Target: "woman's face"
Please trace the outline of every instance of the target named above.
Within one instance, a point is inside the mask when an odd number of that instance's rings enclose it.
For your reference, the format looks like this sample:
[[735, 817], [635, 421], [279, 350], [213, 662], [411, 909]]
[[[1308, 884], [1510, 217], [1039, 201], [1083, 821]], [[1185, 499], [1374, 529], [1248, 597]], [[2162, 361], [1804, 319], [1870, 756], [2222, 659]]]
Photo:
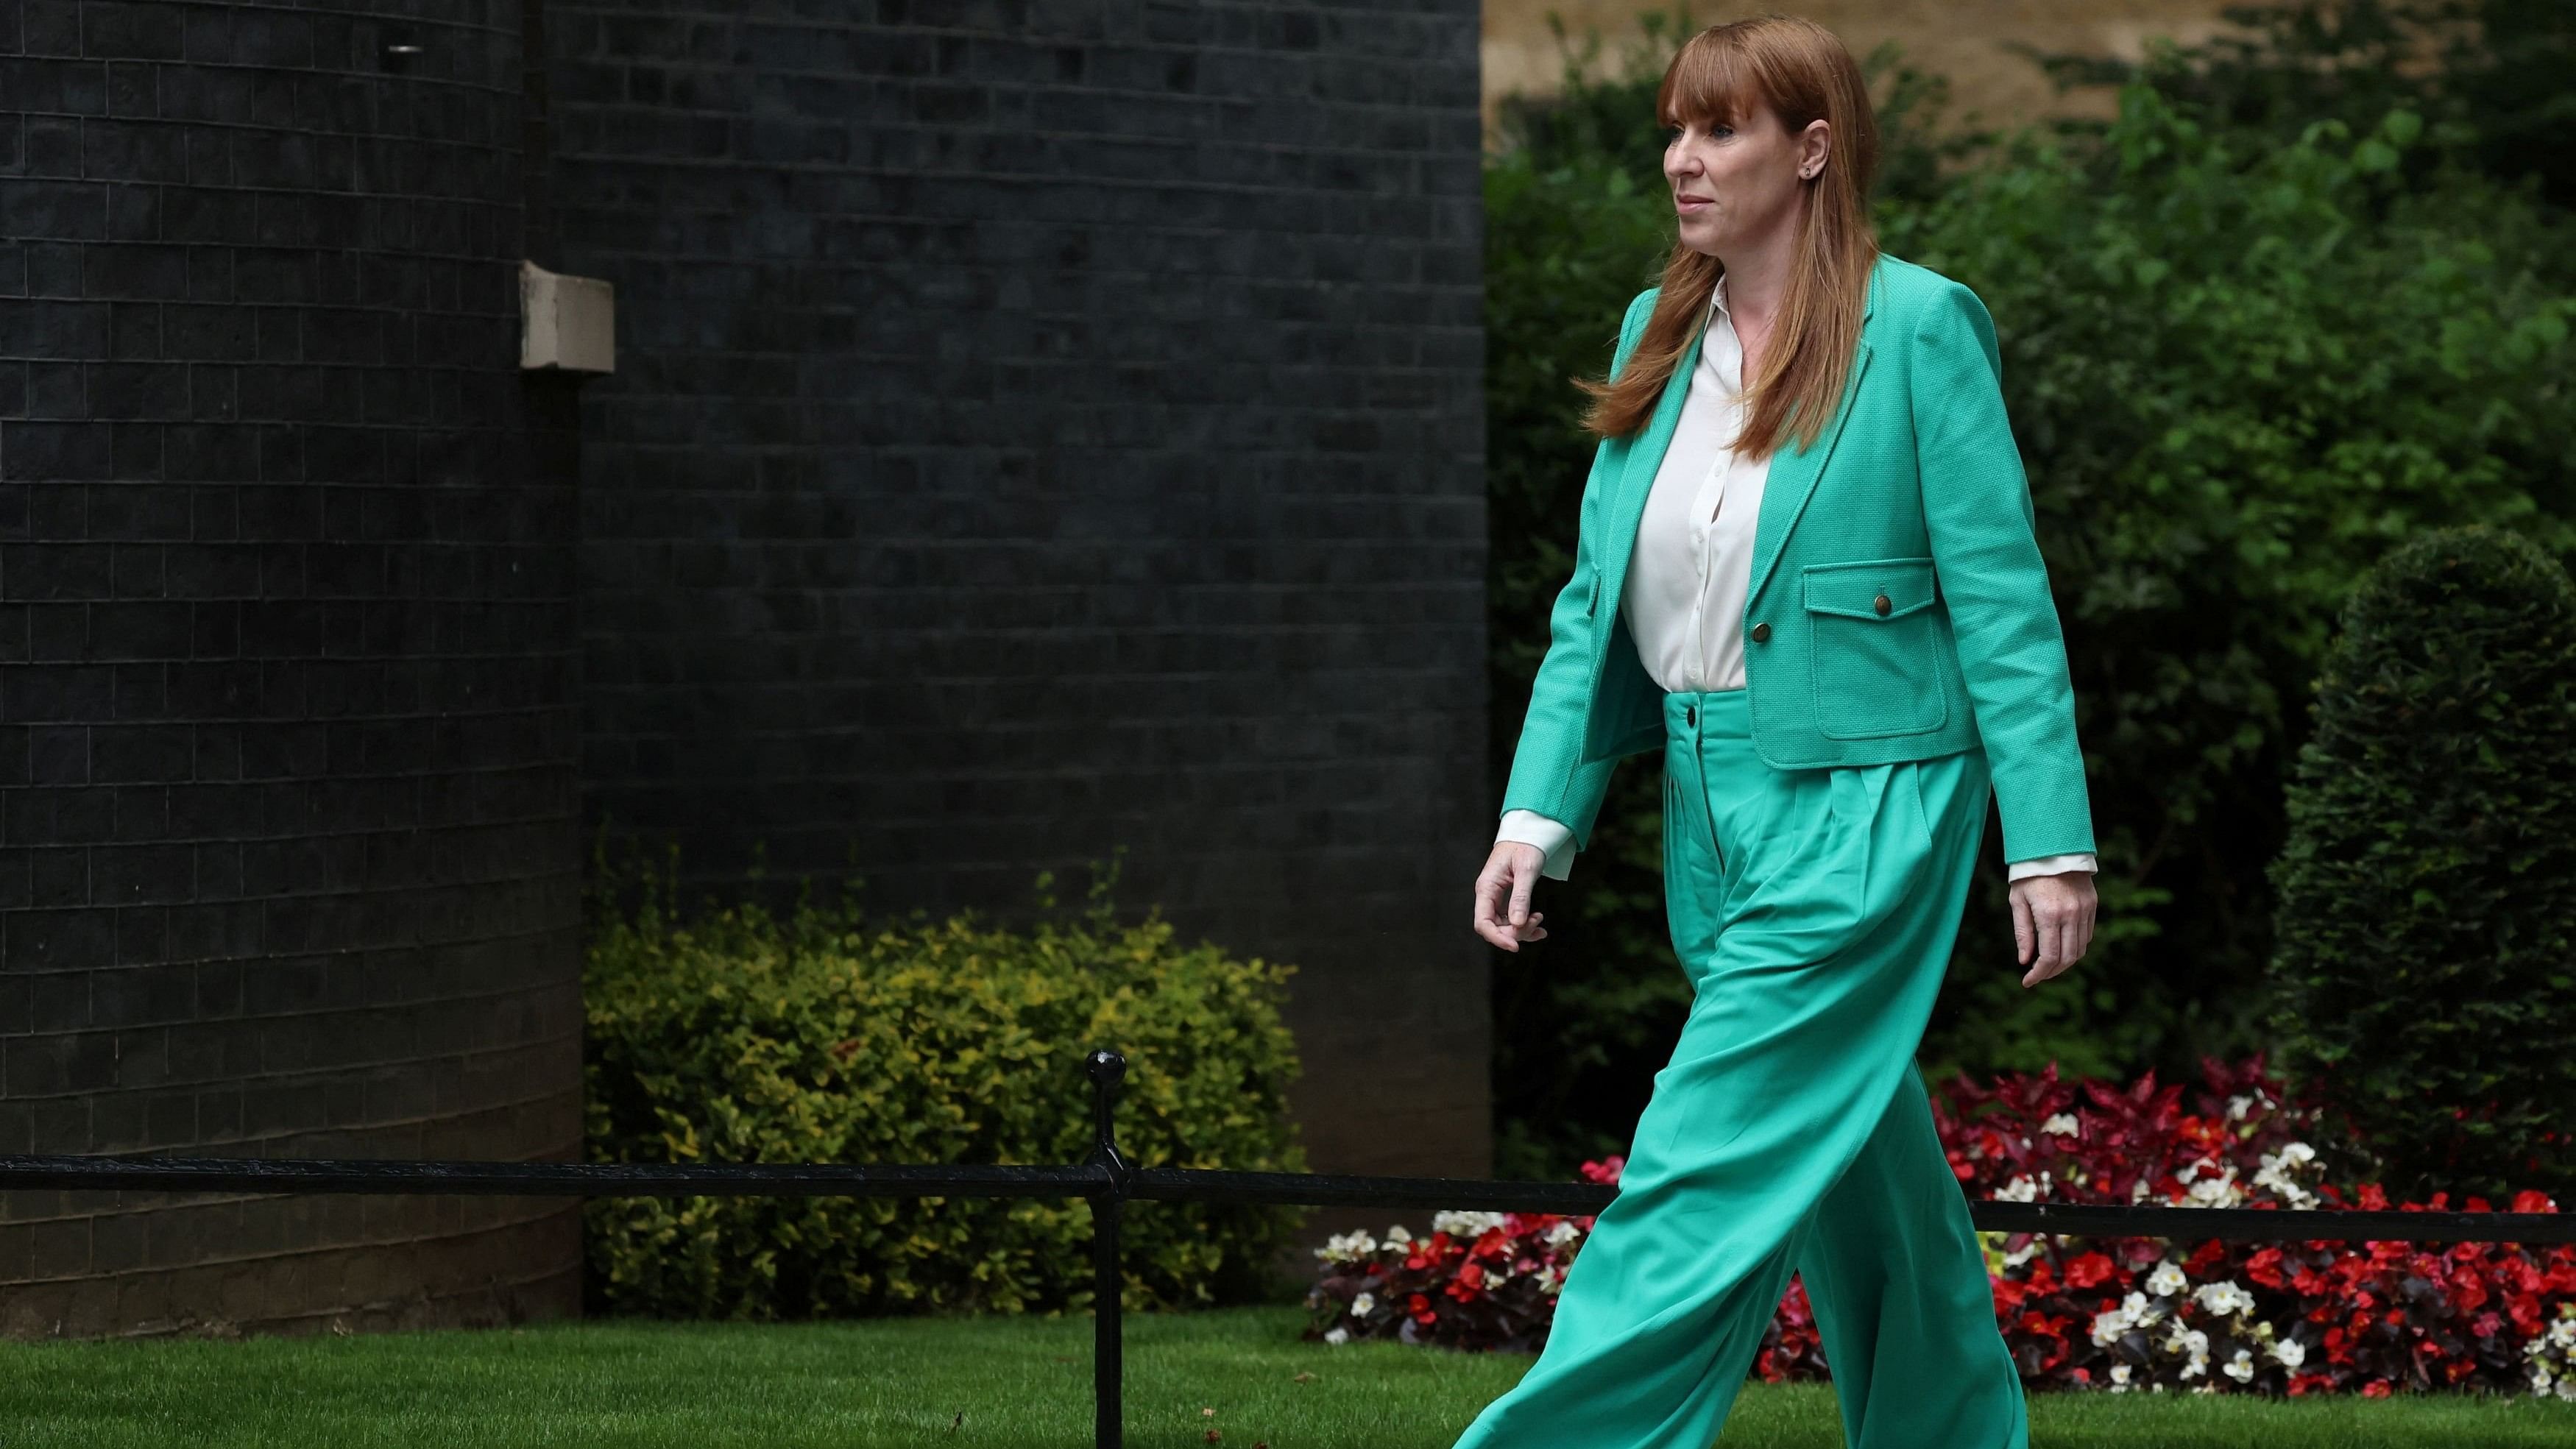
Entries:
[[1698, 252], [1720, 257], [1792, 227], [1809, 184], [1800, 171], [1819, 171], [1826, 160], [1828, 123], [1821, 119], [1809, 123], [1802, 134], [1793, 137], [1767, 107], [1756, 106], [1739, 126], [1720, 121], [1694, 121], [1670, 131], [1663, 167], [1675, 201], [1680, 241]]

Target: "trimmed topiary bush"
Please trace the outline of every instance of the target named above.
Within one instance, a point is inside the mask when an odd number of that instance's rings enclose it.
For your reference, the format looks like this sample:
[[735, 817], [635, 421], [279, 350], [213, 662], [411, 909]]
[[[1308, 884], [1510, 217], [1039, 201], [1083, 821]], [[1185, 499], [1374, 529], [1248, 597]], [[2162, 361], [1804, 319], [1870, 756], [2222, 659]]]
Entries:
[[[1086, 913], [1016, 933], [961, 916], [869, 922], [850, 901], [818, 909], [806, 893], [784, 918], [751, 903], [711, 909], [685, 924], [664, 903], [675, 895], [645, 872], [635, 909], [605, 859], [599, 861], [586, 973], [587, 1134], [591, 1161], [1067, 1164], [1089, 1155], [1092, 1129], [1086, 1052], [1109, 1047], [1129, 1059], [1115, 1120], [1121, 1150], [1135, 1165], [1303, 1172], [1283, 1089], [1299, 1069], [1280, 1005], [1292, 966], [1232, 958], [1213, 945], [1179, 946], [1158, 911], [1135, 925], [1113, 919], [1104, 876]], [[688, 1198], [595, 1200], [586, 1209], [590, 1301], [605, 1311], [701, 1318], [766, 1319], [953, 1311], [1082, 1312], [1092, 1305], [1091, 1204], [1081, 1198]], [[1261, 1297], [1304, 1212], [1288, 1207], [1133, 1202], [1123, 1215], [1124, 1306], [1139, 1310], [1210, 1305]]]
[[2576, 1189], [2576, 784], [2576, 584], [2542, 549], [2502, 531], [2476, 526], [2435, 530], [2393, 549], [2355, 588], [2317, 682], [2315, 737], [2299, 752], [2287, 802], [2290, 836], [2270, 874], [2280, 902], [2272, 980], [2284, 1064], [2348, 1122], [2392, 1193]]

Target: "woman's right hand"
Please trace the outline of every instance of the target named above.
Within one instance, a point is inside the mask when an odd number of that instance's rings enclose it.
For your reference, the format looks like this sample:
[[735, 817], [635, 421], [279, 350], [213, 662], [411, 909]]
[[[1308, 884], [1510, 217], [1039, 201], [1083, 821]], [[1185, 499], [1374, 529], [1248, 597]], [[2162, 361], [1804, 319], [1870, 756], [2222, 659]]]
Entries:
[[1522, 942], [1546, 939], [1547, 933], [1540, 924], [1544, 914], [1530, 909], [1532, 893], [1545, 858], [1537, 846], [1517, 841], [1498, 841], [1475, 884], [1475, 932], [1497, 947], [1517, 953]]

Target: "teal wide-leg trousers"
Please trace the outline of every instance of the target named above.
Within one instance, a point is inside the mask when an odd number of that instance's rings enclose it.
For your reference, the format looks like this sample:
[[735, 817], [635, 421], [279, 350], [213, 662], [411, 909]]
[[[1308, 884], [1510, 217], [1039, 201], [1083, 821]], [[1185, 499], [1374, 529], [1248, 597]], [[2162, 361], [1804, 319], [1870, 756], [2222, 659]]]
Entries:
[[1804, 1279], [1852, 1449], [2028, 1449], [2026, 1411], [1961, 1187], [1945, 1160], [1914, 1058], [1954, 943], [1992, 789], [1983, 750], [1892, 764], [1780, 770], [1759, 759], [1751, 742], [1744, 689], [1666, 695], [1665, 873], [1672, 938], [1696, 993], [1671, 1061], [1656, 1075], [1618, 1185], [1566, 1273], [1544, 1350], [1516, 1386], [1486, 1406], [1456, 1449], [1710, 1449], [1794, 1271]]

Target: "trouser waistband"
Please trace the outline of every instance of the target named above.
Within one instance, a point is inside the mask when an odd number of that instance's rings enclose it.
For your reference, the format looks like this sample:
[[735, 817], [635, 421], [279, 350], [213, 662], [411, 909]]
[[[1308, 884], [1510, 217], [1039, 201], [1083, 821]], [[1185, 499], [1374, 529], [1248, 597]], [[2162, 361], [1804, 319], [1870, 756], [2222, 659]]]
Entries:
[[1671, 691], [1664, 694], [1663, 709], [1668, 737], [1678, 735], [1696, 737], [1750, 737], [1749, 688], [1707, 691]]

